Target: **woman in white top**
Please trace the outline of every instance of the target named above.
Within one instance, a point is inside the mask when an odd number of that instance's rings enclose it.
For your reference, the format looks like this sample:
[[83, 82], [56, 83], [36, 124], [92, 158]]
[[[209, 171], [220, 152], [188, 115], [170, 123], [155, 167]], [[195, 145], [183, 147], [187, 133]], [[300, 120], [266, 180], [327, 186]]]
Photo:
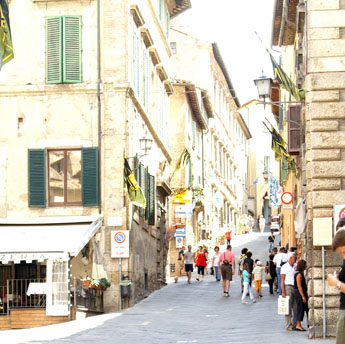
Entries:
[[212, 265], [214, 269], [214, 274], [217, 281], [220, 281], [221, 279], [221, 277], [219, 273], [218, 272], [218, 265], [220, 256], [219, 247], [217, 246], [214, 248], [215, 252], [215, 253], [212, 260]]

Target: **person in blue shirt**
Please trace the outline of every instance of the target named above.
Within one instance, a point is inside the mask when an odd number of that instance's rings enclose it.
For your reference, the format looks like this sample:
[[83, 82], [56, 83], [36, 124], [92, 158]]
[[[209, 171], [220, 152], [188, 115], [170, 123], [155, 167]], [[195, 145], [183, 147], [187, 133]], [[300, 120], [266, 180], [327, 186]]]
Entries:
[[252, 292], [251, 286], [250, 284], [252, 275], [249, 273], [249, 266], [246, 262], [243, 266], [242, 278], [243, 280], [243, 291], [241, 301], [242, 299], [242, 304], [247, 304], [247, 302], [245, 300], [247, 294], [249, 291], [250, 298], [253, 302], [254, 304], [256, 301]]

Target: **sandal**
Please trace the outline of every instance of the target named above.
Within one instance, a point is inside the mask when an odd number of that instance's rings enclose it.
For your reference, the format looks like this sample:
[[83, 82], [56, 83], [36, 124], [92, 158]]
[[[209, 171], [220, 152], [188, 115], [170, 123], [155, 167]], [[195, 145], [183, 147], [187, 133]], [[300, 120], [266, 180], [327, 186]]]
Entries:
[[247, 304], [249, 302], [243, 301], [242, 300], [242, 304]]

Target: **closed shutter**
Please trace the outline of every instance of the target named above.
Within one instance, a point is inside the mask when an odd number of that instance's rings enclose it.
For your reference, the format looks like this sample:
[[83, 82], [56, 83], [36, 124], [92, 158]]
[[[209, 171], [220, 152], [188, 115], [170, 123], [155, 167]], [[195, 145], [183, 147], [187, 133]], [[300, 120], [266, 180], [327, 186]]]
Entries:
[[[145, 166], [142, 164], [140, 164], [139, 167], [139, 185], [146, 199], [146, 177]], [[139, 213], [140, 216], [145, 216], [145, 210], [147, 209], [140, 208]]]
[[168, 9], [166, 12], [166, 34], [167, 38], [169, 38], [170, 22], [170, 15]]
[[155, 177], [151, 175], [149, 175], [149, 194], [150, 192], [149, 201], [149, 211], [148, 224], [151, 225], [155, 225]]
[[62, 83], [62, 17], [47, 17], [46, 20], [46, 84], [55, 84]]
[[141, 90], [140, 89], [140, 51], [140, 45], [139, 36], [140, 35], [136, 34], [136, 49], [135, 53], [136, 65], [136, 92], [138, 97], [140, 97]]
[[188, 185], [191, 186], [192, 186], [193, 181], [192, 178], [192, 164], [191, 159], [188, 164]]
[[195, 147], [196, 144], [196, 122], [194, 121], [192, 121], [192, 142]]
[[64, 16], [63, 19], [63, 83], [82, 83], [82, 74], [81, 51], [81, 16]]
[[132, 44], [132, 81], [135, 92], [137, 92], [137, 63], [138, 65], [137, 56], [137, 31], [134, 21], [133, 24], [133, 28], [132, 39], [133, 37]]
[[99, 203], [99, 165], [98, 156], [99, 152], [97, 147], [93, 147], [91, 148], [83, 148], [82, 151], [82, 202], [83, 206], [97, 206]]
[[148, 67], [148, 56], [146, 48], [144, 46], [143, 53], [143, 100], [144, 106], [147, 111], [148, 108]]
[[29, 149], [28, 152], [28, 199], [29, 207], [34, 208], [42, 208], [46, 207], [46, 151], [43, 149]]
[[301, 106], [290, 106], [288, 112], [288, 145], [289, 153], [295, 155], [299, 154], [301, 145], [300, 136], [301, 124], [300, 126], [301, 120]]

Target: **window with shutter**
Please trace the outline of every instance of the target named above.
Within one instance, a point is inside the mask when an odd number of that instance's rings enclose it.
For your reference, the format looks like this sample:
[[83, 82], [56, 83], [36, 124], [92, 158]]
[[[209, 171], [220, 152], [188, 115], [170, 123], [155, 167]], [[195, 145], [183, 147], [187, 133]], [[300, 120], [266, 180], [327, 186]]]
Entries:
[[132, 36], [133, 34], [132, 49], [132, 79], [134, 90], [137, 94], [137, 96], [139, 96], [140, 88], [140, 81], [139, 79], [140, 75], [139, 46], [140, 48], [139, 41], [139, 36], [137, 27], [135, 23], [133, 21], [133, 31]]
[[[146, 173], [145, 168], [143, 164], [139, 164], [139, 185], [142, 191], [146, 198]], [[141, 208], [139, 210], [139, 215], [141, 216], [145, 216], [145, 209]]]
[[46, 84], [72, 83], [82, 83], [81, 30], [81, 16], [58, 16], [56, 17], [50, 17], [46, 18]]
[[28, 152], [28, 199], [29, 207], [33, 207], [42, 208], [46, 207], [46, 153], [44, 149], [29, 149]]
[[149, 184], [150, 188], [149, 207], [149, 213], [148, 224], [151, 225], [155, 225], [155, 187], [156, 189], [155, 182], [155, 177], [151, 175], [149, 175], [149, 180], [150, 180]]
[[46, 20], [46, 84], [53, 84], [62, 83], [62, 17], [47, 17]]
[[88, 148], [83, 148], [82, 151], [82, 206], [97, 206], [99, 203], [99, 177], [98, 160], [98, 156], [99, 152], [97, 147], [92, 147]]
[[166, 34], [167, 38], [169, 38], [170, 22], [170, 15], [168, 9], [166, 12]]
[[146, 188], [146, 192], [145, 193], [146, 201], [145, 218], [147, 220], [149, 219], [150, 209], [150, 175], [148, 171], [148, 167], [145, 168]]
[[64, 16], [63, 19], [63, 83], [82, 83], [81, 47], [81, 16]]
[[148, 56], [146, 47], [143, 44], [143, 96], [142, 94], [143, 99], [143, 103], [146, 110], [148, 109], [148, 92], [149, 94], [148, 87]]
[[301, 118], [301, 106], [290, 106], [288, 112], [288, 145], [289, 153], [293, 155], [295, 155], [299, 154], [300, 150], [301, 140], [300, 142]]

